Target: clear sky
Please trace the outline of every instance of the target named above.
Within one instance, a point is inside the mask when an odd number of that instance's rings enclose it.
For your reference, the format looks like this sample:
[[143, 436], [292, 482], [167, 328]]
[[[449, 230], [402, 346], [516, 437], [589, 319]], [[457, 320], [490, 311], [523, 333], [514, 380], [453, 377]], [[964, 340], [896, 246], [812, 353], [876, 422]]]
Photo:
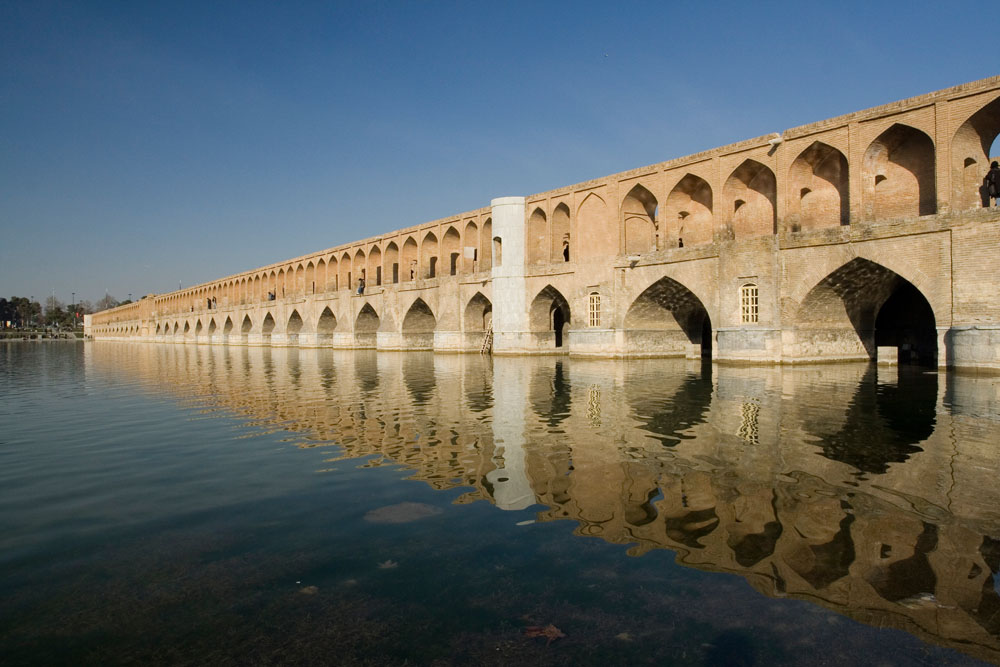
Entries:
[[0, 295], [98, 299], [107, 291], [119, 298], [169, 291], [328, 247], [488, 205], [495, 196], [527, 195], [924, 93], [1000, 73], [995, 21], [983, 2], [592, 2], [209, 2], [0, 1]]

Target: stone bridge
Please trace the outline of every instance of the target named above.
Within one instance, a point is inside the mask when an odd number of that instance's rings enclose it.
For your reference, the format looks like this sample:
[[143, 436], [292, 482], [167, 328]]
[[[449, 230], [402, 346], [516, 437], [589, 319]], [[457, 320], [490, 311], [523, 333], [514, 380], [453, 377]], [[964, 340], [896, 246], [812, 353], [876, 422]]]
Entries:
[[1000, 77], [995, 77], [531, 196], [498, 198], [486, 207], [289, 260], [95, 314], [85, 323], [88, 337], [210, 344], [433, 350], [443, 352], [479, 351], [489, 330], [496, 354], [568, 353], [572, 355], [712, 357], [718, 361], [779, 362], [874, 359], [942, 366], [1000, 369], [1000, 283], [995, 266], [1000, 252], [1000, 208], [990, 208], [984, 185], [992, 143], [1000, 132]]

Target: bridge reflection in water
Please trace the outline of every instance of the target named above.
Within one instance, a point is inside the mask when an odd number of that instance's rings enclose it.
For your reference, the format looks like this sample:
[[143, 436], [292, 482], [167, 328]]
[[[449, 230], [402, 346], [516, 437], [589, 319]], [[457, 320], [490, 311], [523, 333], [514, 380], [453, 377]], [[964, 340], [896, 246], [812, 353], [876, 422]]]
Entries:
[[591, 361], [551, 357], [485, 359], [477, 356], [320, 350], [97, 344], [87, 347], [88, 372], [99, 373], [124, 363], [139, 370], [151, 391], [168, 391], [203, 405], [222, 406], [253, 422], [296, 433], [303, 447], [331, 447], [331, 460], [362, 458], [364, 467], [403, 464], [434, 489], [469, 488], [456, 502], [487, 501], [504, 510], [540, 505], [539, 521], [575, 521], [577, 534], [628, 545], [632, 557], [660, 548], [676, 552], [678, 562], [696, 569], [740, 574], [766, 596], [807, 599], [870, 625], [895, 627], [991, 661], [1000, 662], [1000, 485], [998, 384], [992, 379], [853, 365], [801, 367], [727, 367], [682, 360]]

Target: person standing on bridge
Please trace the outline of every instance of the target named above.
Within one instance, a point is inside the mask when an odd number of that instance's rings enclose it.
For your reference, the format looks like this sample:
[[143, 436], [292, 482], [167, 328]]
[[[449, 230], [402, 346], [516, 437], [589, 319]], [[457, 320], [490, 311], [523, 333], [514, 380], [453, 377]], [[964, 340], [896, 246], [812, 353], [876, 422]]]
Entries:
[[365, 286], [365, 279], [363, 278], [359, 278], [358, 281], [357, 294], [361, 296], [364, 292]]
[[993, 161], [985, 180], [987, 185], [988, 197], [994, 200], [994, 205], [1000, 205], [1000, 165], [997, 161]]

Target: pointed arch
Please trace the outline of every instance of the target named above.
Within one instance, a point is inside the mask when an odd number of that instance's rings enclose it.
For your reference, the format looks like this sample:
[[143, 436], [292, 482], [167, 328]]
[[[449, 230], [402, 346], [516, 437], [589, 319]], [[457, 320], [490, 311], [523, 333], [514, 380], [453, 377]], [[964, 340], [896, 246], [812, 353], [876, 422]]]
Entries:
[[542, 264], [548, 262], [548, 223], [546, 215], [541, 207], [536, 207], [528, 218], [525, 239], [525, 257], [528, 265]]
[[669, 193], [663, 208], [664, 232], [671, 237], [671, 245], [675, 244], [680, 247], [699, 245], [711, 243], [714, 237], [713, 194], [711, 187], [706, 180], [688, 172]]
[[628, 193], [623, 200], [621, 206], [622, 226], [625, 242], [625, 253], [630, 254], [640, 254], [656, 251], [657, 225], [656, 216], [658, 204], [656, 197], [645, 187], [637, 183]]
[[[479, 238], [479, 229], [477, 224], [472, 220], [468, 220], [465, 226], [463, 237], [463, 260], [462, 265], [463, 267], [462, 274], [470, 274], [476, 272], [481, 258]], [[466, 249], [473, 248], [475, 257], [469, 257]]]
[[821, 349], [827, 357], [876, 359], [879, 346], [897, 348], [900, 361], [936, 366], [938, 357], [936, 319], [930, 303], [915, 285], [887, 267], [867, 259], [856, 257], [833, 271], [812, 287], [800, 304], [794, 317], [798, 356], [815, 356]]
[[[317, 291], [316, 276], [316, 266], [311, 260], [306, 264], [303, 285], [303, 290], [305, 294], [315, 294]], [[318, 291], [322, 291], [321, 285]]]
[[276, 324], [273, 315], [268, 311], [263, 320], [261, 326], [261, 331], [262, 335], [265, 339], [269, 340]]
[[790, 224], [790, 231], [806, 230], [847, 225], [850, 215], [847, 159], [841, 151], [817, 140], [800, 153], [789, 168], [789, 190], [787, 200], [787, 218]]
[[584, 199], [576, 212], [577, 230], [576, 234], [578, 241], [575, 245], [577, 258], [582, 261], [592, 260], [597, 258], [617, 255], [619, 247], [618, 231], [613, 217], [608, 214], [606, 202], [596, 193], [591, 192]]
[[329, 306], [325, 307], [317, 321], [316, 332], [320, 341], [326, 341], [332, 338], [332, 334], [336, 331], [338, 323], [336, 318]]
[[194, 332], [196, 337], [200, 336], [204, 328], [203, 324], [200, 318], [196, 320], [196, 324]]
[[417, 298], [410, 306], [402, 322], [401, 330], [404, 347], [408, 349], [433, 349], [434, 334], [437, 324], [435, 315], [423, 299]]
[[352, 277], [352, 272], [351, 257], [349, 253], [345, 251], [340, 258], [339, 263], [339, 289], [351, 289]]
[[454, 276], [460, 274], [462, 260], [461, 253], [461, 239], [458, 231], [454, 226], [449, 225], [444, 235], [442, 242], [441, 256], [444, 264], [442, 268], [443, 273]]
[[217, 329], [215, 318], [210, 318], [209, 323], [207, 330], [207, 334], [210, 336], [214, 335]]
[[480, 234], [479, 256], [480, 260], [479, 271], [487, 271], [491, 269], [493, 265], [492, 248], [492, 217], [487, 217], [483, 224]]
[[354, 324], [355, 346], [363, 348], [374, 348], [376, 345], [376, 338], [380, 323], [380, 319], [375, 310], [370, 303], [366, 302], [359, 311]]
[[401, 261], [400, 272], [402, 281], [410, 281], [415, 280], [418, 276], [418, 246], [414, 236], [408, 236], [403, 244], [401, 252]]
[[388, 284], [397, 284], [400, 280], [400, 257], [398, 245], [393, 241], [391, 241], [387, 244], [383, 261], [385, 275], [383, 280]]
[[571, 254], [570, 233], [570, 209], [566, 203], [562, 202], [556, 206], [553, 213], [551, 225], [551, 244], [549, 261], [554, 263], [570, 261]]
[[961, 124], [952, 139], [952, 209], [957, 210], [966, 210], [989, 206], [990, 202], [984, 181], [985, 176], [989, 169], [991, 146], [1000, 133], [1000, 97], [997, 97], [972, 114], [965, 122]]
[[773, 235], [776, 230], [776, 181], [774, 173], [765, 165], [752, 159], [747, 159], [731, 174], [723, 188], [724, 199], [728, 204], [728, 218], [734, 239]]
[[466, 332], [484, 332], [492, 328], [492, 305], [489, 299], [485, 297], [482, 293], [477, 291], [469, 300], [464, 310], [463, 327]]
[[339, 262], [335, 255], [330, 255], [327, 259], [327, 274], [326, 291], [333, 292], [339, 290], [340, 283], [339, 274]]
[[295, 269], [294, 276], [294, 282], [292, 288], [291, 293], [297, 296], [303, 295], [306, 291], [305, 283], [306, 279], [306, 270], [302, 263], [300, 262]]
[[877, 220], [933, 215], [937, 211], [935, 180], [935, 148], [932, 139], [925, 133], [911, 126], [896, 123], [877, 137], [865, 151], [862, 167], [862, 192], [866, 219]]
[[251, 333], [253, 325], [252, 320], [249, 314], [246, 314], [243, 319], [241, 325], [241, 329], [240, 331], [242, 336], [246, 336]]
[[418, 276], [420, 278], [434, 278], [437, 274], [437, 266], [439, 249], [437, 236], [429, 230], [424, 236], [420, 249], [420, 270]]
[[353, 279], [351, 289], [353, 289], [358, 284], [357, 281], [363, 278], [368, 282], [366, 262], [366, 254], [362, 248], [358, 248], [354, 255], [352, 268], [353, 272]]
[[381, 286], [383, 280], [382, 253], [378, 245], [374, 245], [369, 248], [367, 261], [366, 282], [369, 287]]
[[536, 344], [542, 349], [567, 347], [571, 316], [569, 304], [561, 292], [550, 284], [543, 288], [532, 301], [529, 310], [529, 327], [536, 340]]
[[694, 292], [673, 278], [664, 276], [647, 287], [630, 305], [623, 322], [627, 354], [634, 356], [711, 356], [712, 329], [710, 317], [703, 303]]
[[325, 292], [327, 289], [327, 263], [323, 258], [319, 258], [316, 263], [315, 276], [315, 284], [317, 292]]
[[231, 317], [227, 315], [223, 328], [223, 333], [225, 336], [229, 336], [234, 328], [234, 324]]
[[293, 309], [286, 323], [285, 330], [286, 334], [290, 337], [297, 337], [303, 326], [303, 320], [297, 309]]

